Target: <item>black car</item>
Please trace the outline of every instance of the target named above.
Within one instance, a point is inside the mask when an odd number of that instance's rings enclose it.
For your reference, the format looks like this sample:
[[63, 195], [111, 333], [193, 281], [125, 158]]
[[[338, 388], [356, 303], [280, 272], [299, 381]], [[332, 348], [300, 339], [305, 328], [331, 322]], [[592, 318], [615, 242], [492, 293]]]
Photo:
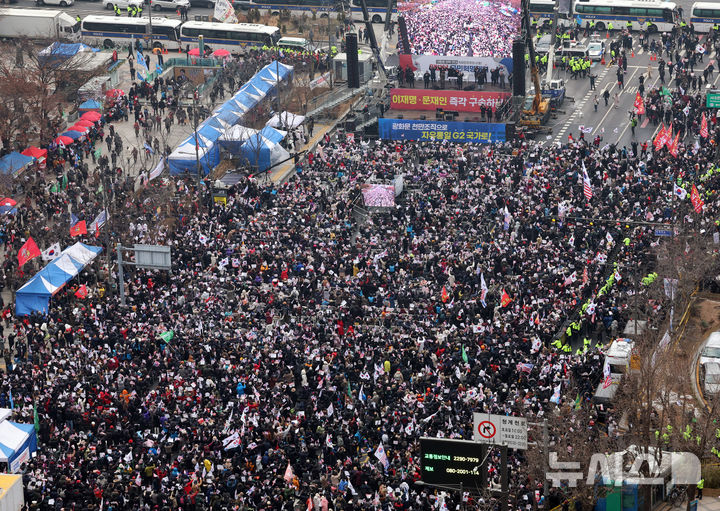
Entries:
[[190, 5], [196, 7], [204, 7], [212, 9], [214, 9], [215, 5], [215, 0], [190, 0]]

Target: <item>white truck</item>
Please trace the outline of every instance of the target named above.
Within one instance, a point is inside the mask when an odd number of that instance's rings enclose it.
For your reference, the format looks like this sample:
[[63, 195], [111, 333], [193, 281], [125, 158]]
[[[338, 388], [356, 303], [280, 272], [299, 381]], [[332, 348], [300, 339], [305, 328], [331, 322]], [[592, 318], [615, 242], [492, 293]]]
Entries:
[[54, 40], [69, 40], [75, 42], [80, 41], [80, 22], [70, 15], [60, 10], [50, 10], [15, 8], [0, 8], [0, 38], [7, 39], [25, 37], [31, 39]]

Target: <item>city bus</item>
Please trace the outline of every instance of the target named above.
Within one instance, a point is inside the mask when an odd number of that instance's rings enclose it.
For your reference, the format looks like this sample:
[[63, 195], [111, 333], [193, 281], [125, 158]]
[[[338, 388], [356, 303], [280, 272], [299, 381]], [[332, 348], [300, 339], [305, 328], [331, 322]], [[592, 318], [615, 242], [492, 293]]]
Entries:
[[715, 25], [720, 23], [720, 4], [715, 2], [697, 2], [692, 5], [690, 16], [690, 20], [696, 32], [708, 32]]
[[[530, 0], [529, 5], [529, 11], [531, 18], [537, 22], [538, 29], [549, 29], [552, 24], [554, 13], [554, 9], [556, 5], [556, 0]], [[566, 26], [569, 24], [567, 15], [563, 14], [558, 14], [558, 26]]]
[[583, 26], [590, 21], [594, 21], [597, 30], [603, 31], [609, 28], [611, 22], [614, 29], [623, 29], [627, 27], [627, 21], [631, 22], [633, 30], [648, 30], [652, 32], [661, 32], [670, 31], [679, 20], [676, 3], [655, 0], [647, 1], [607, 0], [574, 0], [573, 5], [573, 14], [582, 21]]
[[[86, 44], [108, 48], [112, 48], [118, 45], [128, 45], [134, 40], [143, 40], [146, 48], [150, 40], [150, 18], [138, 17], [122, 17], [98, 15], [88, 15], [82, 21], [80, 30], [82, 39]], [[162, 46], [169, 50], [179, 50], [178, 36], [181, 21], [158, 17], [152, 17], [152, 32], [153, 48], [158, 48]]]
[[246, 23], [232, 24], [212, 22], [189, 21], [182, 24], [180, 31], [180, 42], [186, 49], [187, 46], [194, 47], [198, 44], [199, 36], [203, 36], [205, 47], [211, 50], [223, 49], [236, 54], [242, 53], [244, 48], [256, 46], [275, 46], [281, 37], [280, 28], [257, 24], [250, 24]]
[[[337, 17], [337, 2], [330, 0], [242, 0], [235, 3], [244, 10], [257, 9], [263, 14], [268, 11], [275, 16], [283, 12], [296, 16], [307, 15], [311, 17], [313, 13], [318, 17], [325, 18], [329, 16]], [[384, 23], [388, 4], [387, 0], [365, 0], [369, 18], [374, 23]], [[361, 0], [345, 0], [346, 9], [352, 12], [352, 21], [364, 21]], [[397, 0], [392, 0], [391, 21], [397, 22]]]

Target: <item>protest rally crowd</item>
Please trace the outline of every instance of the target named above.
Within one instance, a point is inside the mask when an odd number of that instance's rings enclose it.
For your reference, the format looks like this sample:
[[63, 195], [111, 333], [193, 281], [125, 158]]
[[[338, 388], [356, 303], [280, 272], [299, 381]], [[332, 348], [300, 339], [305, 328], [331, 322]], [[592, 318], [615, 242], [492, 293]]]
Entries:
[[[38, 412], [41, 448], [24, 475], [31, 508], [78, 506], [109, 509], [291, 509], [310, 500], [317, 509], [420, 509], [453, 507], [458, 497], [437, 496], [412, 484], [418, 477], [418, 436], [468, 437], [473, 410], [537, 417], [576, 399], [564, 390], [578, 387], [582, 403], [590, 397], [603, 371], [597, 349], [586, 345], [573, 349], [557, 340], [568, 321], [583, 324], [577, 335], [607, 342], [621, 330], [627, 318], [626, 289], [633, 289], [638, 269], [648, 268], [652, 230], [645, 227], [596, 229], [564, 219], [571, 215], [643, 220], [681, 218], [691, 206], [673, 198], [672, 179], [693, 182], [712, 165], [714, 146], [707, 142], [676, 160], [663, 148], [642, 158], [579, 141], [564, 147], [541, 148], [523, 144], [516, 156], [503, 146], [458, 145], [447, 142], [351, 144], [328, 136], [291, 181], [277, 188], [262, 187], [252, 178], [232, 187], [226, 207], [209, 205], [190, 181], [168, 179], [134, 196], [133, 189], [114, 177], [109, 190], [117, 206], [107, 227], [114, 242], [170, 244], [173, 251], [173, 272], [130, 271], [126, 278], [127, 308], [122, 308], [102, 273], [92, 269], [77, 278], [91, 290], [85, 300], [75, 297], [76, 283], [53, 298], [49, 315], [14, 319], [10, 305], [3, 316], [15, 354], [2, 386], [13, 391], [16, 420], [32, 421], [34, 404]], [[8, 217], [6, 247], [12, 255], [29, 233], [44, 246], [59, 238], [68, 202], [78, 217], [90, 219], [100, 207], [95, 189], [77, 177], [52, 195], [39, 186], [25, 188], [27, 199], [16, 218]], [[359, 184], [370, 178], [391, 178], [401, 168], [407, 188], [396, 207], [359, 225], [353, 214]], [[512, 490], [529, 506], [542, 484], [521, 472], [522, 457], [513, 457]], [[25, 279], [9, 256], [3, 268], [7, 284], [17, 288]], [[706, 196], [707, 230], [719, 204], [714, 194]], [[717, 188], [717, 174], [698, 184], [702, 194]], [[156, 202], [164, 187], [181, 198], [176, 202]], [[580, 161], [586, 165], [593, 193], [585, 195]], [[498, 484], [496, 460], [492, 459], [492, 484]], [[97, 245], [92, 231], [85, 241]], [[589, 299], [593, 308], [578, 309]]]
[[[258, 176], [244, 178], [228, 190], [227, 205], [213, 204], [207, 189], [194, 178], [160, 178], [140, 188], [122, 165], [150, 148], [168, 153], [145, 133], [139, 141], [121, 140], [113, 124], [153, 117], [179, 93], [182, 83], [137, 86], [90, 129], [83, 142], [48, 146], [47, 167], [17, 179], [18, 213], [2, 217], [6, 257], [0, 275], [3, 287], [16, 290], [42, 265], [39, 257], [19, 268], [17, 253], [30, 236], [43, 248], [83, 241], [90, 245], [149, 243], [172, 246], [172, 272], [125, 269], [126, 306], [119, 305], [117, 269], [106, 275], [106, 253], [52, 298], [47, 316], [14, 317], [13, 304], [4, 304], [1, 326], [7, 340], [0, 406], [13, 406], [15, 421], [31, 423], [37, 411], [39, 451], [26, 465], [23, 479], [29, 509], [323, 509], [456, 509], [460, 496], [419, 487], [419, 436], [470, 439], [474, 411], [542, 418], [562, 409], [581, 408], [594, 415], [590, 400], [603, 372], [600, 348], [621, 334], [630, 314], [628, 295], [653, 268], [653, 227], [619, 221], [598, 228], [576, 217], [687, 224], [709, 236], [717, 230], [719, 172], [713, 172], [718, 123], [695, 98], [674, 90], [669, 105], [661, 88], [646, 94], [648, 111], [666, 108], [658, 118], [676, 133], [688, 114], [688, 132], [701, 134], [697, 144], [669, 143], [627, 149], [579, 139], [546, 147], [523, 141], [492, 145], [458, 144], [450, 141], [402, 142], [352, 140], [328, 134], [305, 158], [290, 181], [274, 187]], [[505, 56], [512, 37], [498, 33], [483, 41], [457, 33], [436, 49], [440, 37], [415, 37], [418, 52]], [[559, 494], [542, 495], [543, 480], [528, 475], [522, 451], [511, 455], [510, 480], [514, 509], [532, 509], [536, 498], [548, 508], [561, 503]], [[492, 6], [440, 1], [427, 19], [408, 17], [413, 31], [444, 31], [440, 8], [471, 22], [504, 16]], [[257, 51], [241, 62], [229, 60], [211, 92], [223, 99], [271, 60], [270, 52]], [[368, 180], [391, 180], [402, 171], [405, 189], [394, 207], [371, 213], [363, 208], [360, 186]], [[108, 222], [71, 238], [67, 220], [91, 222], [103, 209], [103, 194], [111, 203]], [[615, 418], [610, 416], [590, 434], [615, 434]], [[491, 487], [499, 487], [499, 459], [493, 456], [489, 465]], [[704, 202], [695, 218], [690, 197], [694, 185]], [[662, 317], [666, 303], [654, 303], [654, 314]], [[139, 113], [135, 95], [150, 103]]]
[[514, 9], [508, 5], [491, 2], [481, 2], [474, 0], [442, 0], [428, 4], [421, 4], [415, 8], [404, 12], [412, 54], [488, 57], [510, 57], [512, 48], [512, 41], [519, 32], [519, 16], [512, 14]]

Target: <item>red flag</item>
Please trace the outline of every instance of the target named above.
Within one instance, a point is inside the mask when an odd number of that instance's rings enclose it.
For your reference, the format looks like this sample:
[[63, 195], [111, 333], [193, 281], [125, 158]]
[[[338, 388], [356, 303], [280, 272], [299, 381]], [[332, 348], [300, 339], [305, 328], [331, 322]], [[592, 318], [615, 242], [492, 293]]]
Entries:
[[75, 293], [75, 296], [81, 299], [83, 299], [87, 297], [88, 296], [88, 292], [87, 288], [85, 284], [82, 284]]
[[653, 144], [656, 150], [660, 150], [664, 145], [665, 144], [666, 130], [664, 123], [658, 132], [654, 141]]
[[449, 295], [444, 285], [441, 292], [441, 299], [443, 303], [447, 302], [448, 298], [449, 300]]
[[510, 304], [512, 300], [505, 290], [503, 289], [502, 295], [501, 298], [501, 305], [503, 308]]
[[99, 238], [100, 234], [99, 229], [99, 224], [97, 221], [95, 224], [95, 238]]
[[306, 502], [307, 507], [307, 511], [312, 511], [314, 508], [312, 496], [309, 496]]
[[673, 139], [672, 126], [671, 124], [666, 131], [665, 137], [665, 141], [664, 142], [668, 149], [672, 148]]
[[645, 114], [645, 108], [643, 99], [639, 92], [637, 92], [634, 104], [636, 114], [641, 115]]
[[706, 117], [705, 112], [702, 113], [701, 124], [700, 133], [701, 137], [706, 138], [709, 136], [708, 126]]
[[34, 258], [41, 255], [41, 252], [34, 240], [30, 237], [23, 245], [20, 249], [18, 253], [18, 263], [21, 268], [25, 263]]
[[696, 213], [702, 213], [704, 203], [700, 196], [700, 195], [695, 185], [693, 185], [691, 192], [691, 201]]
[[84, 220], [78, 222], [73, 226], [70, 229], [70, 234], [73, 238], [80, 235], [87, 234], [86, 226], [86, 222]]
[[679, 132], [678, 132], [668, 148], [670, 152], [673, 157], [677, 157], [678, 155], [679, 136]]

